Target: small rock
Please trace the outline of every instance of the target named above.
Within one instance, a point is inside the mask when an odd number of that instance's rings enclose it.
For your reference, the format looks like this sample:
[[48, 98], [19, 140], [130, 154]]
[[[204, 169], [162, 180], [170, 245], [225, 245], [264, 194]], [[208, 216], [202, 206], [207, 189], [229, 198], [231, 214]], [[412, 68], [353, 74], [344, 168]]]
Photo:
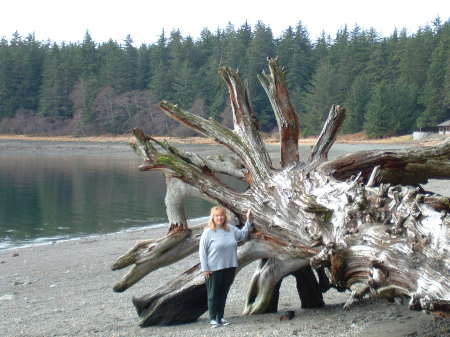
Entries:
[[14, 281], [13, 285], [15, 286], [22, 285], [26, 282], [20, 281]]
[[56, 284], [52, 284], [48, 286], [51, 288], [56, 287]]
[[279, 317], [280, 321], [283, 320], [290, 320], [295, 317], [295, 312], [293, 311], [288, 311], [281, 313], [281, 316]]
[[19, 254], [17, 253], [13, 253], [12, 256], [15, 257], [19, 256]]
[[293, 330], [292, 333], [292, 335], [297, 336], [299, 334], [299, 330]]
[[4, 264], [6, 262], [2, 260], [1, 262], [0, 260], [0, 264]]

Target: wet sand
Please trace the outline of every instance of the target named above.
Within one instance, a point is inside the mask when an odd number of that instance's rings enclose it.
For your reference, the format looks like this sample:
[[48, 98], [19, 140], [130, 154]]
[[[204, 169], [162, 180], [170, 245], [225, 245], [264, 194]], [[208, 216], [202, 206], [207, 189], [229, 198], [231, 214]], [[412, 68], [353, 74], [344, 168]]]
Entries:
[[112, 287], [126, 271], [111, 271], [110, 266], [115, 259], [131, 247], [136, 240], [161, 237], [166, 232], [165, 228], [118, 233], [56, 243], [48, 245], [5, 250], [0, 252], [0, 334], [5, 337], [28, 336], [32, 337], [69, 336], [89, 337], [94, 336], [122, 337], [145, 336], [288, 336], [362, 336], [366, 337], [387, 336], [450, 336], [450, 321], [420, 312], [409, 311], [406, 305], [391, 304], [383, 300], [366, 300], [345, 311], [341, 308], [350, 292], [340, 293], [330, 289], [325, 295], [326, 307], [319, 309], [301, 309], [293, 277], [288, 277], [283, 283], [280, 296], [279, 311], [294, 310], [296, 314], [292, 320], [280, 321], [279, 314], [269, 314], [250, 316], [241, 316], [248, 283], [254, 269], [254, 264], [245, 268], [238, 274], [230, 292], [225, 314], [232, 324], [218, 329], [211, 329], [204, 314], [197, 322], [175, 326], [139, 328], [139, 319], [131, 302], [132, 296], [141, 296], [169, 281], [181, 272], [197, 263], [199, 257], [195, 254], [173, 265], [153, 272], [124, 293], [113, 293]]

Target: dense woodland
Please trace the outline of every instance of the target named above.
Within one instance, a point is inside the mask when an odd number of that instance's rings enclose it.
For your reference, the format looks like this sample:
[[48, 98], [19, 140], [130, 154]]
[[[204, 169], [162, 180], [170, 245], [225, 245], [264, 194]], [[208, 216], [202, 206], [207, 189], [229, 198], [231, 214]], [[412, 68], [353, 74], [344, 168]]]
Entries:
[[266, 56], [279, 56], [279, 61], [287, 70], [287, 81], [292, 99], [300, 116], [302, 135], [317, 134], [333, 103], [344, 105], [348, 110], [343, 132], [350, 133], [364, 131], [371, 137], [405, 134], [419, 128], [428, 128], [450, 118], [450, 19], [445, 22], [436, 17], [431, 25], [419, 28], [416, 33], [408, 34], [405, 30], [393, 32], [389, 37], [383, 37], [373, 29], [365, 30], [357, 26], [351, 28], [344, 26], [334, 37], [323, 33], [317, 40], [312, 41], [306, 28], [300, 23], [295, 27], [289, 27], [278, 37], [274, 36], [269, 25], [259, 22], [253, 27], [245, 24], [237, 28], [231, 24], [214, 32], [204, 28], [198, 39], [181, 35], [180, 31], [162, 32], [157, 42], [135, 47], [130, 35], [122, 42], [112, 41], [97, 43], [87, 31], [82, 42], [57, 44], [50, 41], [38, 41], [33, 34], [23, 37], [17, 32], [10, 39], [4, 38], [0, 41], [0, 133], [93, 135], [106, 133], [117, 134], [127, 133], [137, 125], [149, 134], [186, 136], [188, 132], [162, 114], [158, 106], [161, 99], [168, 100], [202, 116], [216, 118], [226, 124], [231, 123], [225, 85], [216, 72], [221, 65], [238, 68], [249, 90], [253, 108], [257, 112], [261, 130], [271, 131], [276, 124], [269, 102], [256, 76], [266, 67]]

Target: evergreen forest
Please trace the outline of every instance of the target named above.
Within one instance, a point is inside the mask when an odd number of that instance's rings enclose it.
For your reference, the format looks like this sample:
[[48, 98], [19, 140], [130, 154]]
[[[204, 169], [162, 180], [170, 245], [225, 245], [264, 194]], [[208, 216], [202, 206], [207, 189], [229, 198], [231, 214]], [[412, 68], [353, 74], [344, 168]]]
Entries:
[[181, 34], [179, 30], [161, 33], [158, 41], [136, 47], [128, 34], [122, 42], [110, 41], [98, 43], [87, 31], [82, 42], [57, 44], [51, 41], [38, 41], [33, 34], [24, 37], [17, 33], [0, 41], [0, 133], [55, 135], [74, 135], [123, 134], [138, 126], [153, 135], [189, 136], [191, 132], [165, 117], [158, 106], [160, 100], [167, 100], [204, 117], [212, 117], [227, 125], [231, 124], [226, 88], [217, 71], [221, 65], [238, 69], [248, 88], [251, 102], [263, 131], [271, 132], [276, 124], [269, 102], [256, 76], [266, 68], [266, 57], [277, 57], [286, 70], [286, 77], [292, 100], [299, 114], [303, 136], [318, 134], [332, 104], [344, 105], [347, 109], [347, 117], [343, 129], [344, 133], [364, 132], [372, 138], [406, 134], [418, 129], [429, 129], [450, 118], [450, 22], [435, 18], [430, 25], [420, 27], [414, 34], [396, 30], [388, 37], [382, 36], [373, 28], [366, 30], [357, 25], [352, 28], [345, 26], [332, 36], [324, 32], [314, 42], [301, 21], [294, 27], [288, 27], [279, 37], [275, 37], [269, 25], [259, 22], [253, 26], [246, 23], [239, 27], [231, 25], [212, 32], [205, 28], [196, 39]]

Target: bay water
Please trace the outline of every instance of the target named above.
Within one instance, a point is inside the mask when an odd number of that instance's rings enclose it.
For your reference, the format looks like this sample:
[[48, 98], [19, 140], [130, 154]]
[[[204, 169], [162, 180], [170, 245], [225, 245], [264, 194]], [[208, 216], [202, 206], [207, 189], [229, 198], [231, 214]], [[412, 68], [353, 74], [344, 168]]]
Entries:
[[[164, 202], [165, 190], [165, 183], [163, 174], [159, 172], [139, 172], [138, 167], [142, 161], [126, 144], [116, 143], [49, 142], [0, 140], [0, 249], [5, 249], [32, 244], [46, 244], [60, 240], [76, 238], [150, 226], [161, 226], [167, 224]], [[398, 148], [403, 146], [398, 145], [372, 144], [335, 144], [330, 154], [331, 158], [355, 151], [377, 149]], [[187, 216], [193, 221], [206, 217], [211, 206], [208, 202], [198, 199], [187, 199], [185, 206]], [[191, 151], [206, 155], [226, 152], [225, 148], [214, 145], [185, 145], [177, 145], [187, 151]], [[428, 188], [445, 195], [449, 194], [450, 181], [440, 182], [434, 181]], [[278, 145], [267, 145], [275, 163], [279, 160]], [[305, 157], [310, 146], [300, 146], [301, 156]]]

